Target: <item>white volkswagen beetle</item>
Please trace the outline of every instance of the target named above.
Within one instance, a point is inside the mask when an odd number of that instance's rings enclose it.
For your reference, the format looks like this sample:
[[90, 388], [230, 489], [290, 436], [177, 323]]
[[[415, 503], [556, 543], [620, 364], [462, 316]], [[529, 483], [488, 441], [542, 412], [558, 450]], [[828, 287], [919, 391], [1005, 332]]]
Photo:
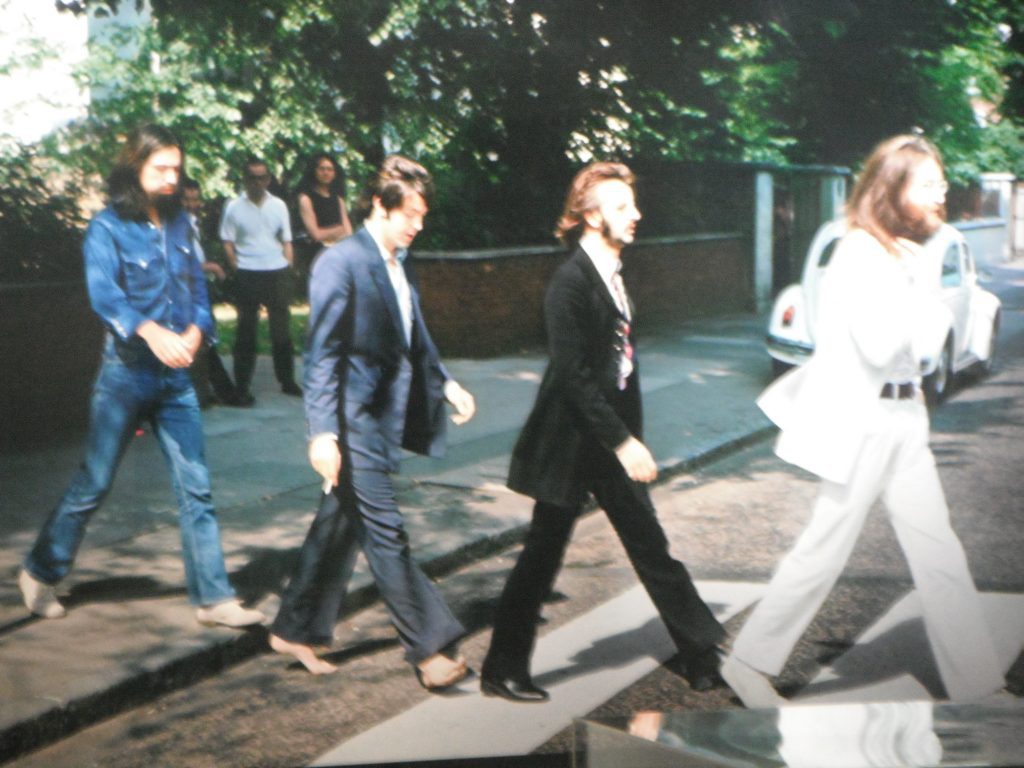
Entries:
[[[951, 225], [945, 223], [924, 246], [937, 270], [941, 269], [941, 292], [943, 300], [952, 312], [954, 320], [942, 347], [929, 356], [935, 366], [924, 378], [925, 391], [930, 403], [940, 403], [946, 395], [953, 376], [972, 366], [979, 366], [983, 372], [991, 371], [1000, 321], [1001, 303], [995, 295], [979, 286], [975, 263], [962, 233]], [[770, 316], [766, 347], [773, 360], [773, 373], [778, 376], [785, 370], [808, 359], [814, 348], [818, 285], [839, 240], [847, 232], [844, 220], [834, 220], [821, 226], [812, 240], [804, 266], [801, 283], [788, 286], [777, 297]]]

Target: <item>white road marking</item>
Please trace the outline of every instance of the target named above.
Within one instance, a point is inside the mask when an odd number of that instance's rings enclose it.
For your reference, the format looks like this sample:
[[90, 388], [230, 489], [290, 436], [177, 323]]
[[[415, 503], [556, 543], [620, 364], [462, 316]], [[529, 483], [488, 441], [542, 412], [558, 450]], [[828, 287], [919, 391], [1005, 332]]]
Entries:
[[[550, 691], [552, 699], [544, 704], [520, 704], [480, 696], [476, 679], [459, 686], [463, 695], [434, 697], [342, 743], [317, 759], [313, 766], [340, 766], [374, 762], [388, 762], [527, 754], [585, 714], [655, 669], [676, 651], [642, 586], [637, 586], [540, 638], [531, 664], [535, 681]], [[794, 698], [794, 703], [893, 701], [931, 699], [927, 686], [940, 690], [929, 652], [921, 653], [926, 644], [917, 595], [910, 591], [859, 637], [855, 645], [824, 670]], [[1007, 670], [1024, 647], [1024, 595], [986, 593], [981, 596], [997, 650]], [[697, 581], [699, 592], [723, 622], [752, 604], [765, 592], [766, 584]]]
[[[917, 592], [911, 591], [898, 601], [859, 637], [854, 647], [836, 659], [793, 699], [801, 703], [892, 701], [933, 698], [927, 689], [942, 690], [934, 662], [928, 649]], [[1007, 671], [1018, 657], [1024, 645], [1024, 595], [1001, 593], [982, 593], [982, 605], [1003, 670]], [[904, 671], [913, 664], [913, 674]]]
[[[436, 696], [348, 740], [318, 758], [313, 766], [338, 766], [362, 763], [528, 754], [571, 723], [649, 673], [675, 654], [676, 650], [645, 591], [639, 585], [538, 639], [531, 668], [536, 682], [550, 691], [552, 700], [539, 704], [516, 704], [502, 699], [481, 697], [476, 679], [462, 684], [463, 696]], [[765, 587], [761, 584], [703, 581], [696, 583], [700, 594], [723, 623], [759, 598]]]

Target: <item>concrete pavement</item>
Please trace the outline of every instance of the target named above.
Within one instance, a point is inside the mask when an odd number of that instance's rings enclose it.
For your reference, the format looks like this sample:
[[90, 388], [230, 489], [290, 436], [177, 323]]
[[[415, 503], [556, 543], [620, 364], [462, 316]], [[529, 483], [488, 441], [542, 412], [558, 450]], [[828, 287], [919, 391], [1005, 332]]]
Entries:
[[[62, 586], [69, 615], [52, 622], [31, 617], [21, 604], [16, 585], [17, 568], [43, 520], [57, 500], [81, 456], [79, 443], [0, 458], [0, 678], [0, 761], [60, 738], [72, 731], [221, 669], [227, 664], [267, 650], [265, 630], [236, 631], [199, 626], [185, 597], [174, 501], [156, 441], [147, 433], [138, 438], [127, 454], [110, 497], [92, 521], [74, 571]], [[399, 479], [400, 499], [415, 553], [430, 573], [439, 573], [517, 541], [529, 516], [530, 502], [503, 487], [509, 452], [533, 400], [546, 357], [541, 353], [487, 360], [446, 360], [451, 373], [477, 397], [478, 415], [470, 424], [450, 430], [448, 455], [442, 461], [408, 456]], [[274, 616], [281, 587], [292, 570], [318, 495], [318, 481], [306, 464], [301, 402], [277, 392], [268, 358], [258, 362], [255, 409], [212, 408], [204, 413], [208, 455], [229, 572], [242, 598]], [[640, 340], [645, 398], [646, 440], [662, 467], [662, 478], [771, 433], [753, 400], [767, 382], [770, 365], [763, 346], [763, 320], [752, 315], [696, 321]], [[353, 580], [348, 611], [375, 598], [362, 561]]]

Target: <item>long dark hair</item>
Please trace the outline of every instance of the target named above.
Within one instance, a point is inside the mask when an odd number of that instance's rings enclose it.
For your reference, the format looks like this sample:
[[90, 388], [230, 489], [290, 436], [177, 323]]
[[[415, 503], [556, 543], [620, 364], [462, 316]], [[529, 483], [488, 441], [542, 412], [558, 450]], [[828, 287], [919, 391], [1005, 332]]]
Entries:
[[[121, 218], [136, 220], [146, 220], [152, 202], [140, 183], [140, 171], [151, 155], [162, 149], [173, 147], [182, 150], [182, 144], [168, 128], [155, 124], [146, 124], [132, 130], [123, 146], [107, 179], [107, 187], [110, 203]], [[182, 166], [176, 191], [172, 197], [161, 202], [160, 209], [162, 215], [167, 216], [177, 213], [181, 208], [181, 181], [185, 176], [185, 170]]]
[[308, 161], [301, 178], [295, 190], [295, 196], [306, 194], [312, 198], [316, 191], [317, 182], [316, 177], [316, 170], [321, 161], [328, 160], [334, 168], [335, 176], [329, 187], [329, 196], [344, 198], [346, 180], [342, 168], [333, 156], [325, 152], [315, 153]]

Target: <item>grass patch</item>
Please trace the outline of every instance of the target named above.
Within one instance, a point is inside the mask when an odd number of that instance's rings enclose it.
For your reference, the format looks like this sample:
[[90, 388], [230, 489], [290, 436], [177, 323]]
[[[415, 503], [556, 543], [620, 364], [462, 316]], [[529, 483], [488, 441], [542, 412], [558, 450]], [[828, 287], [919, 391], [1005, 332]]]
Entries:
[[[237, 314], [234, 306], [229, 304], [217, 304], [213, 308], [217, 323], [217, 329], [219, 342], [218, 347], [221, 354], [229, 354], [233, 351], [237, 330]], [[290, 307], [290, 335], [297, 354], [301, 354], [304, 348], [309, 312], [308, 304], [297, 304]], [[258, 322], [256, 350], [259, 355], [271, 355], [269, 324], [265, 309], [261, 309]]]

